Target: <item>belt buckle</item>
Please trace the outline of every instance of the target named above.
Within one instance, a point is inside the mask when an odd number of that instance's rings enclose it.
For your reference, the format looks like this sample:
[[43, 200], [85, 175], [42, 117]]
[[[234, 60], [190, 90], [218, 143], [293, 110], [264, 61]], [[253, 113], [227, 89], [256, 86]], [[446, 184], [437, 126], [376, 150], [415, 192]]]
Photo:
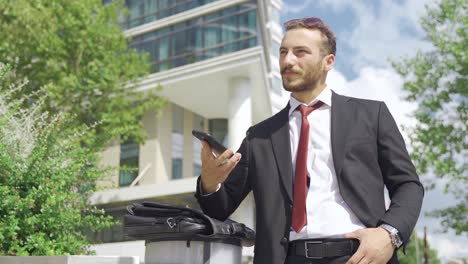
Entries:
[[307, 241], [304, 243], [305, 249], [305, 257], [308, 259], [321, 259], [324, 257], [319, 257], [309, 256], [308, 253], [309, 253], [308, 250], [308, 245], [311, 244], [320, 244], [324, 242], [320, 240], [316, 240], [318, 241]]

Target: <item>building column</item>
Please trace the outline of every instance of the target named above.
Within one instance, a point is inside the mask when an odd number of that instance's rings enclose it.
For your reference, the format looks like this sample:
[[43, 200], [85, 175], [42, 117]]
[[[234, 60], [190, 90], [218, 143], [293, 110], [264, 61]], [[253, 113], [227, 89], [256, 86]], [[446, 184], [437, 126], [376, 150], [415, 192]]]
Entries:
[[172, 169], [172, 142], [171, 138], [172, 134], [172, 105], [168, 103], [167, 105], [160, 109], [157, 115], [157, 139], [155, 168], [156, 168], [155, 176], [157, 184], [164, 183], [171, 179]]
[[251, 100], [251, 83], [249, 78], [243, 77], [235, 77], [228, 80], [229, 85], [228, 98], [229, 102], [228, 131], [228, 147], [233, 149], [235, 151], [241, 144], [247, 130], [252, 125]]
[[147, 111], [143, 116], [142, 120], [144, 129], [147, 135], [147, 137], [144, 144], [140, 145], [139, 152], [139, 174], [143, 173], [143, 170], [148, 166], [145, 173], [139, 182], [140, 185], [149, 184], [153, 184], [157, 182], [156, 178], [157, 172], [157, 168], [156, 163], [158, 151], [157, 124], [157, 114], [152, 111]]
[[[252, 115], [251, 82], [249, 78], [243, 77], [238, 77], [229, 79], [229, 105], [228, 128], [228, 146], [235, 151], [239, 148], [242, 141], [245, 137], [247, 129], [252, 125]], [[252, 228], [255, 228], [255, 206], [252, 194], [249, 194], [239, 207], [230, 217], [232, 219], [243, 223]]]
[[193, 113], [184, 109], [184, 117], [183, 150], [183, 161], [182, 178], [193, 178], [193, 142], [194, 140], [191, 132], [193, 127]]

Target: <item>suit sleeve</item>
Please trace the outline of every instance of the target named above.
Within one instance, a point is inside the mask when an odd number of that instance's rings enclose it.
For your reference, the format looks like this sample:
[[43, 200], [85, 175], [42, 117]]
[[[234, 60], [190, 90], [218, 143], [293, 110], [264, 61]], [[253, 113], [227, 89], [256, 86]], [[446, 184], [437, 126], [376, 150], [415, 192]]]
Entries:
[[379, 111], [378, 138], [378, 160], [391, 201], [389, 208], [380, 221], [380, 222], [389, 224], [398, 230], [405, 245], [408, 241], [411, 233], [416, 223], [420, 213], [424, 193], [424, 189], [420, 181], [415, 168], [407, 152], [404, 140], [399, 131], [398, 128], [385, 103], [381, 103]]
[[251, 187], [249, 177], [249, 141], [247, 136], [243, 141], [238, 151], [236, 151], [242, 154], [240, 162], [239, 162], [218, 191], [209, 195], [202, 195], [200, 186], [201, 184], [201, 175], [197, 181], [197, 189], [195, 196], [205, 214], [216, 219], [223, 221], [231, 215], [237, 208], [250, 191]]

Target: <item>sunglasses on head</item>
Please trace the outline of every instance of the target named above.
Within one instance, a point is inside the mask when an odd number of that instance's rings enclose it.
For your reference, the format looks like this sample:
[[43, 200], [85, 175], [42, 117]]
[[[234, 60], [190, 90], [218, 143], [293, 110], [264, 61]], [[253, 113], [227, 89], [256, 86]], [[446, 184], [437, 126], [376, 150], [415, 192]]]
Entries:
[[312, 26], [315, 24], [319, 23], [323, 23], [323, 22], [320, 18], [314, 17], [310, 17], [306, 18], [298, 19], [293, 19], [288, 21], [284, 23], [284, 27], [287, 29], [291, 27], [302, 23], [306, 25], [307, 26]]

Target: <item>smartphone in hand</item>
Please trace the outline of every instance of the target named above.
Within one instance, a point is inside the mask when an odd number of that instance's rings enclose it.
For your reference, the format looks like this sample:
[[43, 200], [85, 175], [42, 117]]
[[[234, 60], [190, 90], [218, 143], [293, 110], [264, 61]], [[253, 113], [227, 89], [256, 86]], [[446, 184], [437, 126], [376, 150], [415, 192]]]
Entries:
[[199, 139], [199, 140], [203, 140], [207, 142], [209, 144], [213, 151], [215, 151], [218, 155], [223, 153], [227, 148], [220, 143], [213, 137], [207, 133], [201, 131], [193, 130], [192, 131], [192, 135]]

